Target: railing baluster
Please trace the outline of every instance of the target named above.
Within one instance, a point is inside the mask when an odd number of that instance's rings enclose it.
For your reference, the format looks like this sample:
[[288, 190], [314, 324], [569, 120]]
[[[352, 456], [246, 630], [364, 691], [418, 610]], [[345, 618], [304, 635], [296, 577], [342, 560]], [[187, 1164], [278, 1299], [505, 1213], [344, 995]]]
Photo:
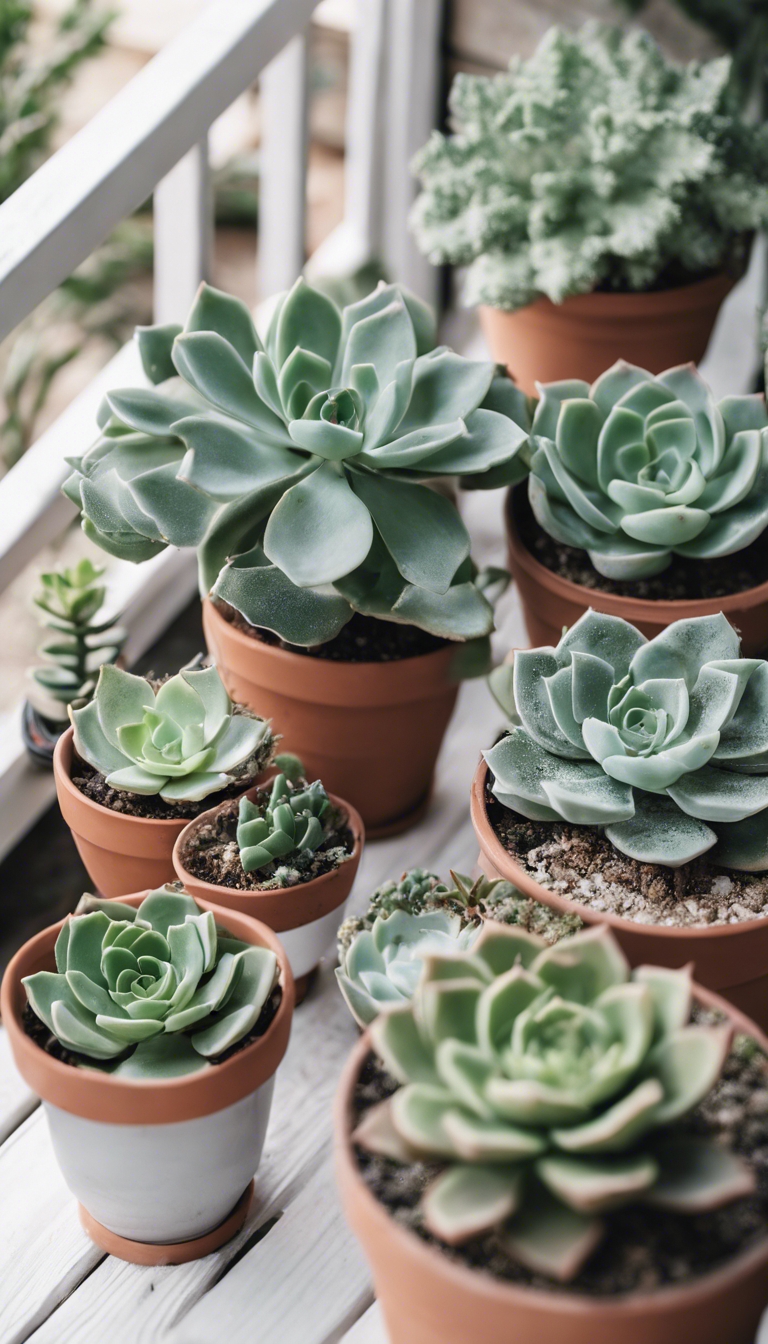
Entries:
[[208, 161], [207, 137], [189, 151], [158, 185], [154, 193], [154, 320], [160, 323], [183, 322], [201, 281], [209, 278], [212, 240], [213, 208]]
[[262, 132], [260, 159], [258, 290], [261, 299], [290, 287], [303, 269], [305, 258], [305, 243], [308, 93], [308, 30], [292, 39], [283, 50], [263, 71], [260, 81]]

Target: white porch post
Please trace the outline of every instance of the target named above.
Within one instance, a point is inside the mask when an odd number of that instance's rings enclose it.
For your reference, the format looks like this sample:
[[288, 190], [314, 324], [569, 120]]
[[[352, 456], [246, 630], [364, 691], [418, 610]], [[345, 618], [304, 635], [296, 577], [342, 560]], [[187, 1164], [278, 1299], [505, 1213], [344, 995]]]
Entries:
[[290, 287], [303, 269], [305, 258], [305, 243], [308, 91], [308, 29], [289, 42], [284, 49], [263, 71], [260, 82], [262, 125], [260, 162], [258, 292], [261, 300]]
[[183, 322], [191, 305], [200, 282], [209, 277], [213, 229], [213, 205], [208, 162], [208, 144], [207, 137], [189, 151], [156, 187], [154, 194], [154, 320], [159, 323]]

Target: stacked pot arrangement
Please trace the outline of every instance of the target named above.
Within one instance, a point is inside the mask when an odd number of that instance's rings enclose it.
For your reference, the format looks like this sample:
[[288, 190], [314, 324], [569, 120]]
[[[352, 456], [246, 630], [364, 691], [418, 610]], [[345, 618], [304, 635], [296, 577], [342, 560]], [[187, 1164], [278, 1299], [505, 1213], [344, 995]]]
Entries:
[[506, 75], [457, 75], [450, 94], [451, 134], [434, 134], [416, 162], [424, 189], [413, 212], [416, 239], [431, 261], [468, 267], [464, 299], [480, 306], [481, 322], [494, 357], [508, 366], [523, 390], [533, 395], [537, 383], [576, 377], [591, 382], [620, 355], [653, 371], [702, 358], [721, 303], [744, 266], [752, 234], [768, 219], [768, 128], [744, 120], [734, 100], [731, 64], [728, 58], [680, 66], [668, 60], [648, 35], [590, 24], [574, 32], [552, 27], [529, 60], [514, 59]]

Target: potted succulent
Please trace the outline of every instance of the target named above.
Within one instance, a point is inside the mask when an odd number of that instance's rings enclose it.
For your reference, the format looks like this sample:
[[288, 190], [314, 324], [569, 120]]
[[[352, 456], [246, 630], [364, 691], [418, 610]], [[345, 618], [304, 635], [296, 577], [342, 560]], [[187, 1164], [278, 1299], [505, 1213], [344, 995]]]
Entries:
[[531, 434], [531, 467], [527, 486], [512, 488], [507, 499], [507, 525], [510, 565], [518, 586], [531, 644], [556, 643], [564, 626], [571, 626], [589, 606], [629, 620], [650, 637], [677, 619], [723, 611], [741, 633], [744, 650], [749, 656], [765, 651], [768, 639], [768, 417], [763, 396], [730, 396], [717, 403], [693, 365], [669, 369], [658, 377], [620, 360], [590, 385], [576, 380], [541, 386]]
[[33, 600], [42, 614], [41, 621], [55, 635], [38, 650], [46, 662], [30, 669], [28, 674], [32, 682], [23, 710], [22, 730], [27, 750], [34, 761], [50, 768], [57, 740], [69, 725], [68, 708], [70, 704], [83, 705], [93, 695], [100, 666], [118, 659], [127, 635], [126, 631], [112, 620], [98, 619], [106, 597], [106, 587], [99, 583], [105, 570], [85, 558], [76, 565], [40, 574], [41, 588]]
[[273, 740], [269, 724], [241, 706], [233, 706], [215, 667], [185, 670], [159, 684], [109, 665], [102, 666], [93, 698], [83, 708], [72, 710], [72, 727], [59, 739], [54, 756], [54, 769], [59, 805], [94, 884], [104, 896], [112, 897], [175, 879], [172, 858], [174, 842], [190, 819], [224, 798], [237, 797], [256, 782], [271, 759]]
[[768, 128], [746, 123], [732, 99], [729, 58], [678, 66], [668, 60], [648, 34], [589, 23], [575, 31], [552, 27], [529, 60], [514, 57], [508, 73], [494, 76], [458, 74], [449, 100], [454, 132], [434, 135], [414, 163], [424, 188], [412, 215], [417, 242], [432, 262], [468, 266], [464, 300], [478, 305], [493, 357], [508, 366], [522, 388], [533, 395], [536, 383], [576, 376], [590, 382], [620, 354], [654, 371], [703, 356], [718, 309], [745, 260], [748, 234], [768, 220]]
[[691, 981], [691, 971], [645, 966], [632, 972], [608, 928], [593, 928], [552, 947], [522, 930], [486, 923], [471, 951], [429, 957], [412, 1000], [383, 1012], [358, 1044], [341, 1081], [337, 1113], [338, 1172], [346, 1215], [363, 1244], [392, 1344], [462, 1344], [475, 1336], [490, 1344], [604, 1344], [751, 1343], [768, 1294], [768, 1206], [760, 1176], [766, 1121], [752, 1122], [751, 1098], [766, 1086], [768, 1042], [749, 1020]]
[[650, 642], [625, 620], [590, 611], [565, 633], [557, 647], [519, 651], [494, 679], [495, 689], [511, 715], [513, 727], [484, 755], [472, 788], [472, 817], [487, 872], [514, 882], [522, 892], [561, 912], [575, 913], [587, 923], [608, 922], [635, 966], [644, 962], [673, 967], [693, 962], [700, 982], [720, 992], [764, 1026], [768, 1016], [768, 662], [741, 657], [738, 636], [722, 615], [676, 622]]
[[358, 808], [368, 829], [410, 824], [426, 802], [437, 753], [461, 677], [484, 672], [493, 620], [488, 573], [479, 574], [470, 557], [470, 539], [453, 501], [428, 485], [451, 475], [479, 488], [511, 483], [526, 474], [519, 453], [529, 429], [526, 398], [490, 363], [470, 362], [435, 344], [434, 320], [428, 309], [399, 286], [385, 285], [340, 312], [332, 300], [300, 280], [278, 305], [263, 344], [244, 304], [204, 285], [183, 330], [172, 326], [140, 330], [137, 339], [151, 387], [109, 393], [101, 415], [102, 436], [76, 463], [64, 491], [81, 507], [85, 532], [108, 551], [139, 562], [170, 544], [197, 547], [208, 647], [232, 697], [267, 715], [313, 777]]
[[90, 1237], [106, 1251], [140, 1264], [181, 1263], [209, 1253], [238, 1231], [246, 1216], [269, 1117], [275, 1072], [288, 1046], [293, 1006], [293, 983], [288, 961], [273, 932], [239, 913], [196, 902], [180, 889], [166, 887], [115, 903], [85, 896], [78, 913], [32, 937], [11, 960], [2, 982], [2, 1016], [17, 1066], [25, 1081], [42, 1099], [56, 1155], [66, 1183], [79, 1202], [81, 1220]]
[[483, 873], [475, 881], [451, 870], [452, 886], [446, 885], [437, 875], [418, 868], [405, 872], [398, 882], [388, 881], [376, 890], [364, 914], [347, 919], [339, 930], [337, 980], [346, 1004], [358, 1025], [363, 1029], [391, 1004], [411, 1000], [425, 959], [471, 949], [486, 918], [537, 933], [551, 943], [582, 928], [582, 921], [576, 916], [559, 914], [521, 894], [511, 883], [501, 880], [490, 881]]
[[[192, 895], [256, 917], [278, 933], [289, 958], [295, 980], [297, 1004], [304, 999], [310, 976], [337, 932], [358, 868], [364, 843], [364, 829], [357, 811], [344, 801], [326, 793], [321, 781], [306, 783], [301, 762], [295, 760], [290, 779], [282, 770], [266, 785], [205, 812], [187, 825], [176, 840], [172, 858], [178, 878]], [[277, 762], [286, 767], [286, 757], [277, 757]]]

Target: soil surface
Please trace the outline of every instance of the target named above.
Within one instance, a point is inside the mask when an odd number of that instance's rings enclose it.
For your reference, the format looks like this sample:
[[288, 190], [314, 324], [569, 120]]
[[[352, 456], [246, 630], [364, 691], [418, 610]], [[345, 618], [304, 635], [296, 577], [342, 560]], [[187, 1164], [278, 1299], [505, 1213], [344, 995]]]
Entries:
[[261, 891], [279, 889], [308, 882], [337, 868], [350, 857], [354, 849], [354, 839], [346, 813], [332, 807], [323, 819], [325, 839], [317, 851], [304, 851], [249, 873], [243, 871], [236, 836], [239, 802], [232, 799], [209, 821], [203, 824], [188, 839], [179, 857], [187, 871], [200, 880], [231, 889]]
[[741, 593], [768, 581], [768, 529], [748, 547], [729, 556], [703, 561], [673, 555], [669, 566], [660, 574], [647, 578], [624, 581], [610, 580], [597, 572], [586, 551], [555, 542], [537, 523], [528, 500], [527, 485], [515, 487], [513, 498], [513, 512], [520, 540], [537, 561], [559, 577], [589, 589], [623, 597], [647, 600], [684, 600], [715, 599]]
[[236, 780], [225, 789], [211, 794], [198, 801], [168, 802], [156, 795], [147, 796], [113, 788], [108, 785], [104, 776], [74, 754], [71, 777], [76, 788], [92, 801], [115, 812], [140, 818], [148, 818], [158, 820], [191, 820], [220, 803], [238, 798], [256, 782], [266, 763], [260, 764], [256, 772]]
[[486, 804], [490, 824], [507, 852], [540, 885], [566, 899], [643, 924], [695, 927], [735, 923], [768, 916], [768, 877], [715, 866], [705, 855], [677, 869], [651, 864], [643, 864], [620, 853], [596, 827], [575, 825], [565, 822], [531, 821], [501, 804], [490, 791], [490, 778], [486, 788]]
[[[717, 1086], [684, 1123], [686, 1132], [709, 1135], [741, 1155], [757, 1175], [757, 1192], [722, 1209], [694, 1216], [675, 1215], [638, 1204], [603, 1215], [607, 1234], [576, 1278], [565, 1285], [529, 1271], [516, 1262], [505, 1243], [503, 1228], [475, 1238], [460, 1248], [448, 1248], [425, 1230], [417, 1207], [424, 1190], [442, 1168], [425, 1162], [405, 1165], [355, 1149], [361, 1176], [377, 1199], [385, 1205], [396, 1221], [465, 1266], [484, 1270], [499, 1279], [552, 1292], [578, 1293], [603, 1298], [634, 1292], [646, 1292], [699, 1278], [768, 1236], [768, 1060], [749, 1039], [737, 1038]], [[353, 1101], [357, 1118], [374, 1104], [392, 1094], [398, 1086], [371, 1054], [363, 1067]], [[700, 1021], [712, 1017], [701, 1010], [693, 1015]]]
[[437, 651], [451, 642], [433, 635], [417, 627], [365, 616], [356, 612], [335, 638], [325, 643], [309, 647], [299, 646], [288, 643], [272, 632], [251, 625], [241, 613], [226, 603], [217, 600], [215, 605], [221, 616], [238, 630], [257, 641], [303, 656], [341, 662], [373, 663], [398, 661]]

